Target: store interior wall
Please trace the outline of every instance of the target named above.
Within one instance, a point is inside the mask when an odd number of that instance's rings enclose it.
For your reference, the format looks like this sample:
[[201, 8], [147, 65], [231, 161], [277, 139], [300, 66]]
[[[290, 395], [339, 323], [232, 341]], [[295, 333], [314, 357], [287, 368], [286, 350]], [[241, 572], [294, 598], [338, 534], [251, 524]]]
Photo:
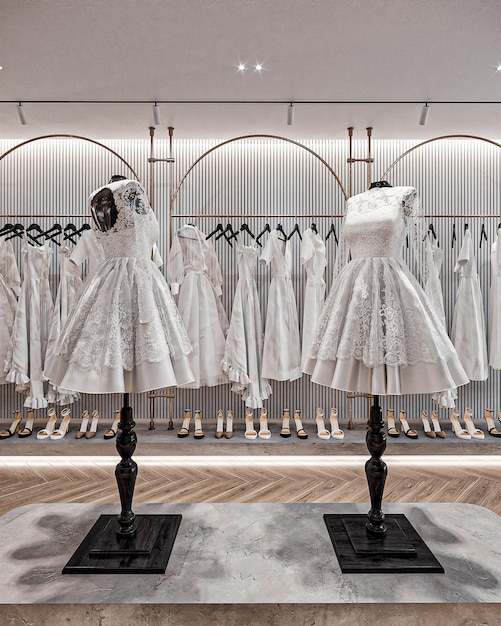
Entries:
[[[327, 167], [311, 153], [289, 142], [264, 137], [233, 142], [210, 153], [194, 168], [180, 188], [169, 220], [169, 197], [194, 161], [219, 142], [215, 140], [173, 140], [174, 164], [154, 163], [153, 205], [162, 230], [158, 249], [166, 262], [168, 255], [171, 222], [174, 230], [189, 221], [208, 234], [220, 223], [230, 223], [235, 231], [245, 222], [254, 233], [261, 231], [267, 222], [273, 228], [280, 222], [287, 233], [298, 223], [301, 232], [313, 222], [324, 237], [333, 223], [339, 236], [345, 202], [341, 189]], [[465, 222], [472, 232], [487, 321], [490, 276], [490, 249], [500, 222], [501, 148], [478, 140], [453, 139], [433, 142], [410, 153], [388, 172], [387, 180], [394, 185], [412, 185], [418, 189], [427, 224], [432, 223], [445, 257], [441, 275], [447, 319], [450, 328], [459, 276], [452, 271], [462, 243]], [[86, 202], [90, 192], [106, 183], [113, 173], [131, 174], [108, 150], [78, 139], [47, 139], [25, 145], [0, 161], [0, 195], [4, 222], [37, 223], [45, 229], [57, 222], [62, 225], [92, 223]], [[327, 409], [337, 405], [341, 419], [348, 418], [347, 394], [312, 384], [306, 375], [294, 383], [272, 381], [273, 394], [266, 403], [269, 418], [280, 418], [284, 408], [301, 409], [302, 418], [314, 418], [317, 405]], [[236, 417], [244, 417], [245, 409], [240, 397], [230, 391], [230, 384], [201, 390], [175, 390], [173, 418], [182, 418], [185, 407], [200, 408], [204, 418], [215, 418], [218, 409], [232, 409]], [[473, 382], [459, 390], [458, 408], [473, 407], [475, 417], [482, 417], [486, 407], [501, 410], [500, 373], [490, 368], [488, 381]], [[100, 140], [130, 163], [149, 192], [149, 140]], [[348, 191], [348, 140], [306, 140], [301, 142], [320, 156], [333, 168]], [[223, 239], [212, 239], [221, 265], [224, 280], [222, 301], [229, 315], [237, 279], [236, 250]], [[373, 179], [377, 179], [398, 156], [419, 142], [409, 140], [373, 140]], [[85, 396], [72, 408], [75, 416], [84, 409], [98, 408], [102, 416], [111, 419], [123, 401], [119, 394], [107, 396]], [[431, 398], [417, 395], [382, 399], [383, 408], [406, 409], [409, 417], [419, 417], [422, 408], [432, 411]], [[292, 278], [301, 322], [305, 281], [304, 270], [299, 261], [300, 240], [296, 234], [292, 238], [294, 264]], [[11, 384], [1, 388], [0, 413], [6, 418], [24, 401]], [[264, 321], [271, 271], [259, 266], [257, 278]], [[353, 194], [367, 188], [367, 164], [357, 162], [353, 167]], [[136, 419], [149, 418], [149, 403], [145, 393], [131, 396]], [[337, 246], [332, 235], [327, 242], [327, 285], [329, 289]], [[168, 399], [156, 400], [155, 415], [158, 420], [169, 417]], [[155, 157], [169, 157], [168, 139], [155, 140]], [[353, 142], [354, 156], [363, 159], [367, 154], [366, 140], [358, 139]], [[58, 279], [57, 246], [49, 243], [55, 250], [50, 281], [55, 292]], [[366, 418], [366, 400], [354, 400], [355, 418]], [[18, 143], [14, 140], [1, 140], [0, 149], [2, 153]], [[20, 263], [21, 239], [12, 239]], [[483, 224], [488, 240], [479, 239]], [[453, 224], [458, 238], [452, 247]], [[440, 417], [447, 417], [448, 411], [440, 410]]]

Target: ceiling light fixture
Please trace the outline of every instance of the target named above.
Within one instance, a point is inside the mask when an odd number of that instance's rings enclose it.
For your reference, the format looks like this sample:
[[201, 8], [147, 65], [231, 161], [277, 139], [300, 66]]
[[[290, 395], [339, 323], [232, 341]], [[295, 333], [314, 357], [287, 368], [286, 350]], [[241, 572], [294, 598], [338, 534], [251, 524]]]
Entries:
[[27, 125], [28, 123], [24, 108], [21, 102], [18, 103], [17, 107], [19, 118], [21, 125]]
[[240, 64], [236, 67], [238, 67], [238, 71], [243, 72], [244, 72], [246, 68], [245, 64], [241, 63], [238, 63]]
[[155, 102], [156, 103], [152, 106], [153, 110], [154, 124], [158, 126], [161, 125], [160, 106]]
[[422, 108], [419, 120], [419, 125], [423, 126], [426, 124], [428, 117], [430, 109], [428, 103], [425, 103]]
[[498, 64], [496, 68], [497, 71], [501, 71], [501, 64]]
[[257, 63], [255, 66], [255, 70], [259, 72], [263, 70], [263, 65], [261, 63]]
[[288, 105], [287, 112], [287, 125], [293, 125], [294, 121], [294, 106], [292, 102]]
[[0, 71], [4, 69], [3, 66], [0, 65]]

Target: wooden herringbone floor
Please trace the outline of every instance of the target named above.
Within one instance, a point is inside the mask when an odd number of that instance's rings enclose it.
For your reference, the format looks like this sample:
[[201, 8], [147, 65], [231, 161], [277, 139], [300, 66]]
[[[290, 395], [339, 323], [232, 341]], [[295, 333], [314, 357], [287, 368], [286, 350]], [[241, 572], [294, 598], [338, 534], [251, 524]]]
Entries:
[[[214, 464], [209, 457], [195, 462], [143, 462], [140, 468], [135, 493], [135, 502], [163, 503], [172, 502], [368, 502], [368, 495], [362, 457], [359, 464], [316, 466], [294, 460], [293, 464], [265, 465], [262, 460], [244, 465], [237, 460]], [[59, 502], [118, 502], [113, 463], [93, 460], [83, 462], [57, 459], [40, 462], [27, 460], [22, 463], [13, 463], [0, 458], [0, 514], [19, 506], [40, 502], [50, 503]], [[385, 493], [385, 502], [459, 502], [481, 505], [501, 515], [500, 467], [479, 465], [473, 457], [470, 462], [466, 458], [467, 465], [456, 463], [434, 465], [432, 458], [428, 464], [417, 466], [404, 460], [393, 464], [389, 458], [389, 473]]]

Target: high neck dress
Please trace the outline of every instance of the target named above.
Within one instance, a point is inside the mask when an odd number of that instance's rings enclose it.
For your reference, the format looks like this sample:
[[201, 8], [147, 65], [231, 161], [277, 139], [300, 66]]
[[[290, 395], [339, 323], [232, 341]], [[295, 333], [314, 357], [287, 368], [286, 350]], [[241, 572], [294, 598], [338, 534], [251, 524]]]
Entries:
[[[101, 243], [105, 258], [86, 280], [79, 299], [69, 316], [56, 347], [49, 357], [44, 373], [52, 384], [60, 388], [94, 394], [131, 392], [136, 393], [183, 384], [194, 380], [188, 360], [191, 346], [183, 323], [164, 277], [152, 260], [153, 246], [159, 235], [159, 227], [144, 191], [137, 181], [123, 180], [106, 185], [112, 192], [118, 214], [117, 221], [109, 231], [96, 231], [96, 236]], [[100, 189], [91, 194], [91, 200]]]
[[423, 289], [401, 256], [409, 224], [417, 221], [419, 214], [419, 204], [416, 191], [413, 187], [389, 187], [371, 189], [348, 199], [343, 235], [349, 247], [351, 259], [335, 277], [316, 329], [309, 358], [304, 371], [312, 374], [312, 381], [341, 390], [384, 395], [414, 394], [448, 392], [469, 381], [443, 325]]

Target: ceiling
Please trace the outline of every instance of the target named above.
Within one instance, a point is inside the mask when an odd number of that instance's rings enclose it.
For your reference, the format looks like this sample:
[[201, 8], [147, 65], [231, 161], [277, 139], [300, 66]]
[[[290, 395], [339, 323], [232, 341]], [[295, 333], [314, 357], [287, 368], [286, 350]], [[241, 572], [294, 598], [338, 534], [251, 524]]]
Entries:
[[[501, 1], [492, 0], [0, 0], [0, 126], [0, 137], [22, 139], [50, 133], [71, 133], [96, 138], [148, 138], [148, 127], [153, 124], [152, 105], [154, 101], [223, 101], [227, 104], [161, 104], [162, 125], [158, 127], [157, 137], [167, 137], [167, 126], [174, 126], [176, 138], [227, 138], [250, 133], [269, 133], [295, 138], [344, 138], [347, 126], [355, 126], [355, 137], [365, 137], [365, 127], [374, 126], [374, 138], [426, 138], [444, 134], [472, 134], [501, 139], [501, 71], [495, 71], [501, 60]], [[133, 104], [52, 104], [33, 101], [56, 101], [145, 101]], [[424, 101], [430, 101], [430, 114], [425, 127], [417, 125]], [[14, 101], [22, 101], [29, 124], [21, 127]], [[359, 101], [408, 102], [403, 104], [326, 104], [335, 101]], [[287, 102], [296, 102], [294, 125], [287, 125]], [[491, 104], [437, 104], [441, 101], [495, 101]], [[249, 69], [240, 73], [236, 66], [244, 62]], [[261, 73], [252, 68], [258, 62], [264, 66]]]

